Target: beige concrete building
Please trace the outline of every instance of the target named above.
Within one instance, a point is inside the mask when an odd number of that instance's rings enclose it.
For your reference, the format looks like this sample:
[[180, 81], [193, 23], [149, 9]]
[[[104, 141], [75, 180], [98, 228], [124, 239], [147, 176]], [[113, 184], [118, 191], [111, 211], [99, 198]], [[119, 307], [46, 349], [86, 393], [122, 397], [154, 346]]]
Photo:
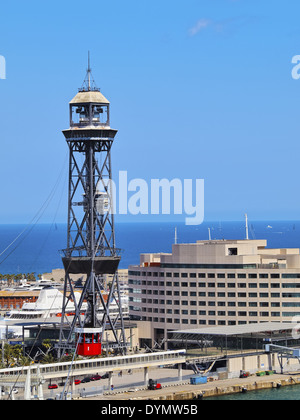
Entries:
[[134, 319], [150, 323], [151, 337], [149, 337], [149, 328], [143, 328], [147, 333], [144, 340], [157, 341], [167, 337], [166, 331], [211, 326], [230, 326], [253, 323], [268, 322], [290, 322], [294, 316], [300, 316], [300, 249], [268, 249], [266, 240], [210, 240], [187, 244], [174, 244], [171, 254], [140, 254], [140, 266], [130, 266], [128, 274], [130, 315]]

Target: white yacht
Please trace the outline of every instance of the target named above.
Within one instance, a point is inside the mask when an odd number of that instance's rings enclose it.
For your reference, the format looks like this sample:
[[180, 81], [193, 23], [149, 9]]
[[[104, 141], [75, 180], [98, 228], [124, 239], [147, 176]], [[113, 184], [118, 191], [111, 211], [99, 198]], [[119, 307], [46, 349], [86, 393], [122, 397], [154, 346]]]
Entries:
[[27, 290], [36, 291], [44, 289], [46, 287], [53, 287], [58, 289], [62, 289], [63, 287], [64, 286], [60, 283], [52, 280], [43, 279], [43, 276], [41, 279], [33, 282], [28, 282], [27, 279], [21, 279], [18, 285], [17, 286], [7, 287], [2, 290], [10, 291], [14, 291]]
[[38, 280], [30, 285], [30, 289], [28, 290], [41, 290], [45, 288], [46, 287], [52, 287], [58, 289], [62, 289], [63, 287], [63, 285], [62, 284], [58, 282], [54, 282], [53, 280], [48, 280], [41, 278], [43, 279]]
[[[62, 315], [63, 299], [63, 292], [55, 288], [46, 285], [44, 281], [40, 281], [43, 286], [41, 289], [29, 289], [32, 290], [40, 290], [38, 299], [34, 302], [25, 302], [21, 309], [14, 309], [6, 313], [5, 317], [0, 322], [0, 327], [19, 325], [47, 323], [59, 323]], [[129, 314], [128, 301], [128, 295], [122, 292], [120, 296], [122, 308], [124, 318], [127, 318]], [[70, 322], [75, 314], [75, 303], [70, 301], [67, 306], [66, 316], [70, 317]], [[118, 306], [115, 300], [110, 303], [109, 309], [110, 315], [115, 316], [118, 312]], [[81, 296], [81, 292], [75, 292], [75, 296], [76, 302], [79, 302]], [[85, 301], [82, 308], [83, 311], [82, 316], [87, 308], [87, 303]], [[103, 313], [103, 309], [98, 311], [98, 317], [100, 318]]]
[[[32, 323], [51, 323], [60, 321], [63, 301], [63, 295], [61, 291], [55, 288], [43, 286], [45, 287], [41, 290], [38, 298], [36, 302], [25, 302], [20, 310], [13, 310], [9, 312], [1, 323], [9, 325]], [[69, 302], [67, 306], [67, 315], [70, 316], [74, 315], [75, 310], [75, 306], [73, 302]], [[76, 301], [79, 301], [80, 297], [80, 292], [75, 292]]]

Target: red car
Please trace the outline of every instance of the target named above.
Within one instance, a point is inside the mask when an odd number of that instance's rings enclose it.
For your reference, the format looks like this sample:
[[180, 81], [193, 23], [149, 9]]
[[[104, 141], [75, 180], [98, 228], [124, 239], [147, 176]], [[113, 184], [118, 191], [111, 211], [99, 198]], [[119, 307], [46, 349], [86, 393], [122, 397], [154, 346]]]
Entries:
[[48, 389], [57, 389], [58, 387], [58, 385], [56, 384], [49, 384], [48, 387]]
[[101, 376], [97, 374], [95, 375], [90, 378], [92, 382], [93, 381], [96, 381], [101, 379]]
[[75, 379], [74, 382], [75, 385], [79, 385], [81, 382], [81, 380], [77, 379]]

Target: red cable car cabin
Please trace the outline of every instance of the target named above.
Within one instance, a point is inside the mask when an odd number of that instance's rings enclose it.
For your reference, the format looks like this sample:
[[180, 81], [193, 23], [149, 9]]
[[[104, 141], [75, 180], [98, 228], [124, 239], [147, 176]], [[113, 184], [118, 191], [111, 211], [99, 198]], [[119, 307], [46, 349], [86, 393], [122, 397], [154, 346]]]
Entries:
[[101, 337], [102, 329], [98, 328], [78, 328], [75, 330], [76, 334], [77, 349], [76, 354], [83, 356], [94, 356], [101, 355]]

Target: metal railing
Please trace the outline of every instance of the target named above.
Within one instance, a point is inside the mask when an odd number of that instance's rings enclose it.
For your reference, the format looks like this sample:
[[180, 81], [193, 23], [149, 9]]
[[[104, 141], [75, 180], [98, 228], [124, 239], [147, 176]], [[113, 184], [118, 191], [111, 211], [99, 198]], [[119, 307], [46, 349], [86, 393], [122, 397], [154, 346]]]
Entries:
[[125, 356], [120, 356], [105, 358], [92, 359], [88, 360], [86, 359], [69, 362], [34, 365], [4, 369], [0, 369], [0, 378], [4, 378], [8, 375], [11, 379], [13, 376], [26, 375], [29, 368], [32, 375], [36, 375], [39, 369], [40, 373], [45, 379], [49, 379], [59, 377], [87, 374], [95, 372], [100, 373], [112, 372], [124, 369], [130, 369], [147, 367], [152, 366], [173, 365], [171, 364], [184, 363], [186, 360], [186, 350], [176, 350], [174, 351], [158, 352], [137, 354]]

